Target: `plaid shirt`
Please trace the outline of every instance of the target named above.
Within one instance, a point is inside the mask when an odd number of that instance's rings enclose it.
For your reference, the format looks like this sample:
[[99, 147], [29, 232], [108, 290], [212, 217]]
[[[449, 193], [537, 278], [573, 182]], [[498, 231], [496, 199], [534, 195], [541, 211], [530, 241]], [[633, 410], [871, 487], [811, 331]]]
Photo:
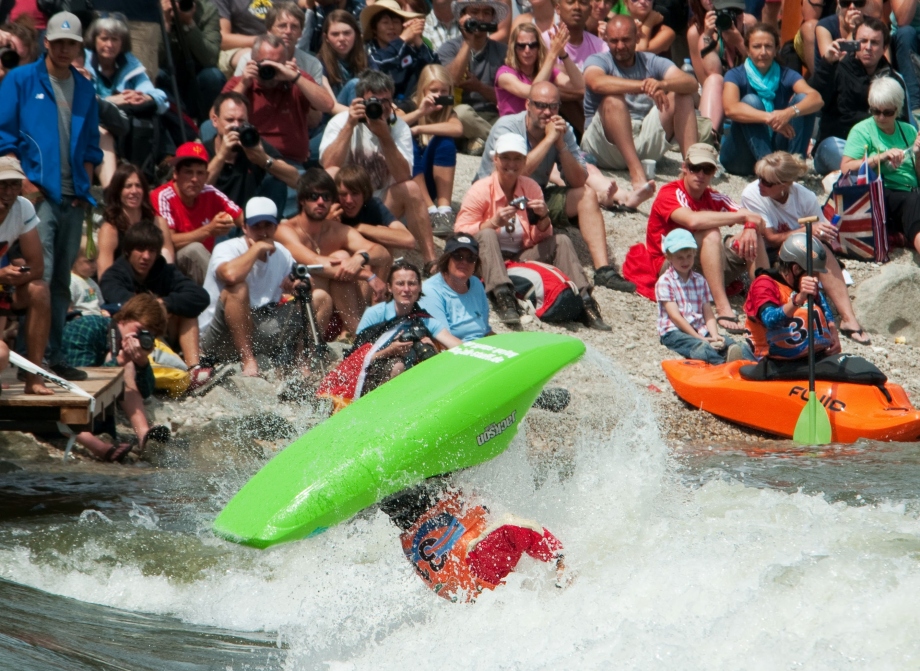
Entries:
[[658, 311], [657, 329], [658, 335], [662, 336], [671, 331], [679, 329], [668, 316], [664, 306], [664, 302], [675, 302], [681, 314], [699, 334], [705, 336], [709, 334], [702, 312], [704, 304], [712, 302], [713, 298], [707, 283], [701, 274], [691, 271], [686, 283], [682, 281], [673, 266], [669, 266], [667, 270], [657, 280], [655, 288]]

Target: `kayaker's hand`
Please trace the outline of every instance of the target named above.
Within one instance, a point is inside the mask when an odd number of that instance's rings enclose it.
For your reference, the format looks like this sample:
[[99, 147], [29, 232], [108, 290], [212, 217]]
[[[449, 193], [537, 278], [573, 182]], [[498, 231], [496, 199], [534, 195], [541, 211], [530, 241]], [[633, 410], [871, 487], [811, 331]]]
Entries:
[[831, 345], [825, 351], [827, 354], [832, 355], [840, 353], [842, 349], [836, 325], [832, 322], [829, 326]]
[[812, 297], [817, 298], [818, 284], [817, 278], [810, 276], [803, 276], [800, 282], [800, 293], [807, 295], [810, 294]]

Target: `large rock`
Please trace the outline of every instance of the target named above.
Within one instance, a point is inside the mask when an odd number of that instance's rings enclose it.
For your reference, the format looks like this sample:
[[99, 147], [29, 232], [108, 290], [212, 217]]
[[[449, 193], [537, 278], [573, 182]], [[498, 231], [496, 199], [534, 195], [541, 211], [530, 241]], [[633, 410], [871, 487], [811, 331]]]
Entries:
[[906, 338], [910, 344], [920, 344], [920, 268], [913, 265], [890, 264], [883, 267], [880, 274], [861, 283], [857, 291], [854, 308], [861, 325], [870, 332], [888, 337], [902, 336]]

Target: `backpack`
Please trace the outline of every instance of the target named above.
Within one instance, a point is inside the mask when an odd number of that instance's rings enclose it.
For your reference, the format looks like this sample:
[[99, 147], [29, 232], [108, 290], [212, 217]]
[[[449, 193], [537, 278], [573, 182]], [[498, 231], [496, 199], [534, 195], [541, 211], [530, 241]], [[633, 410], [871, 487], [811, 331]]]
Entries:
[[584, 309], [584, 304], [574, 283], [555, 266], [536, 261], [518, 262], [506, 261], [505, 264], [508, 275], [512, 282], [516, 296], [533, 304], [537, 318], [550, 323], [570, 322], [580, 318]]

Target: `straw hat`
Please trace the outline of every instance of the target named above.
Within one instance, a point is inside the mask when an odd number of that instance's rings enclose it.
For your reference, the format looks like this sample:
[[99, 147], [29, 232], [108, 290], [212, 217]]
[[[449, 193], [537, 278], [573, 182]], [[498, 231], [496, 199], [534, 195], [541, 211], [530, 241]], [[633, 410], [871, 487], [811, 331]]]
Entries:
[[366, 43], [372, 39], [370, 28], [373, 18], [383, 11], [388, 11], [405, 19], [424, 18], [424, 15], [403, 10], [396, 0], [377, 0], [374, 5], [367, 6], [361, 11], [360, 18], [363, 39]]
[[455, 0], [451, 5], [454, 18], [459, 21], [461, 13], [467, 8], [475, 6], [489, 7], [493, 9], [495, 22], [501, 22], [508, 14], [509, 9], [507, 5], [497, 0]]

